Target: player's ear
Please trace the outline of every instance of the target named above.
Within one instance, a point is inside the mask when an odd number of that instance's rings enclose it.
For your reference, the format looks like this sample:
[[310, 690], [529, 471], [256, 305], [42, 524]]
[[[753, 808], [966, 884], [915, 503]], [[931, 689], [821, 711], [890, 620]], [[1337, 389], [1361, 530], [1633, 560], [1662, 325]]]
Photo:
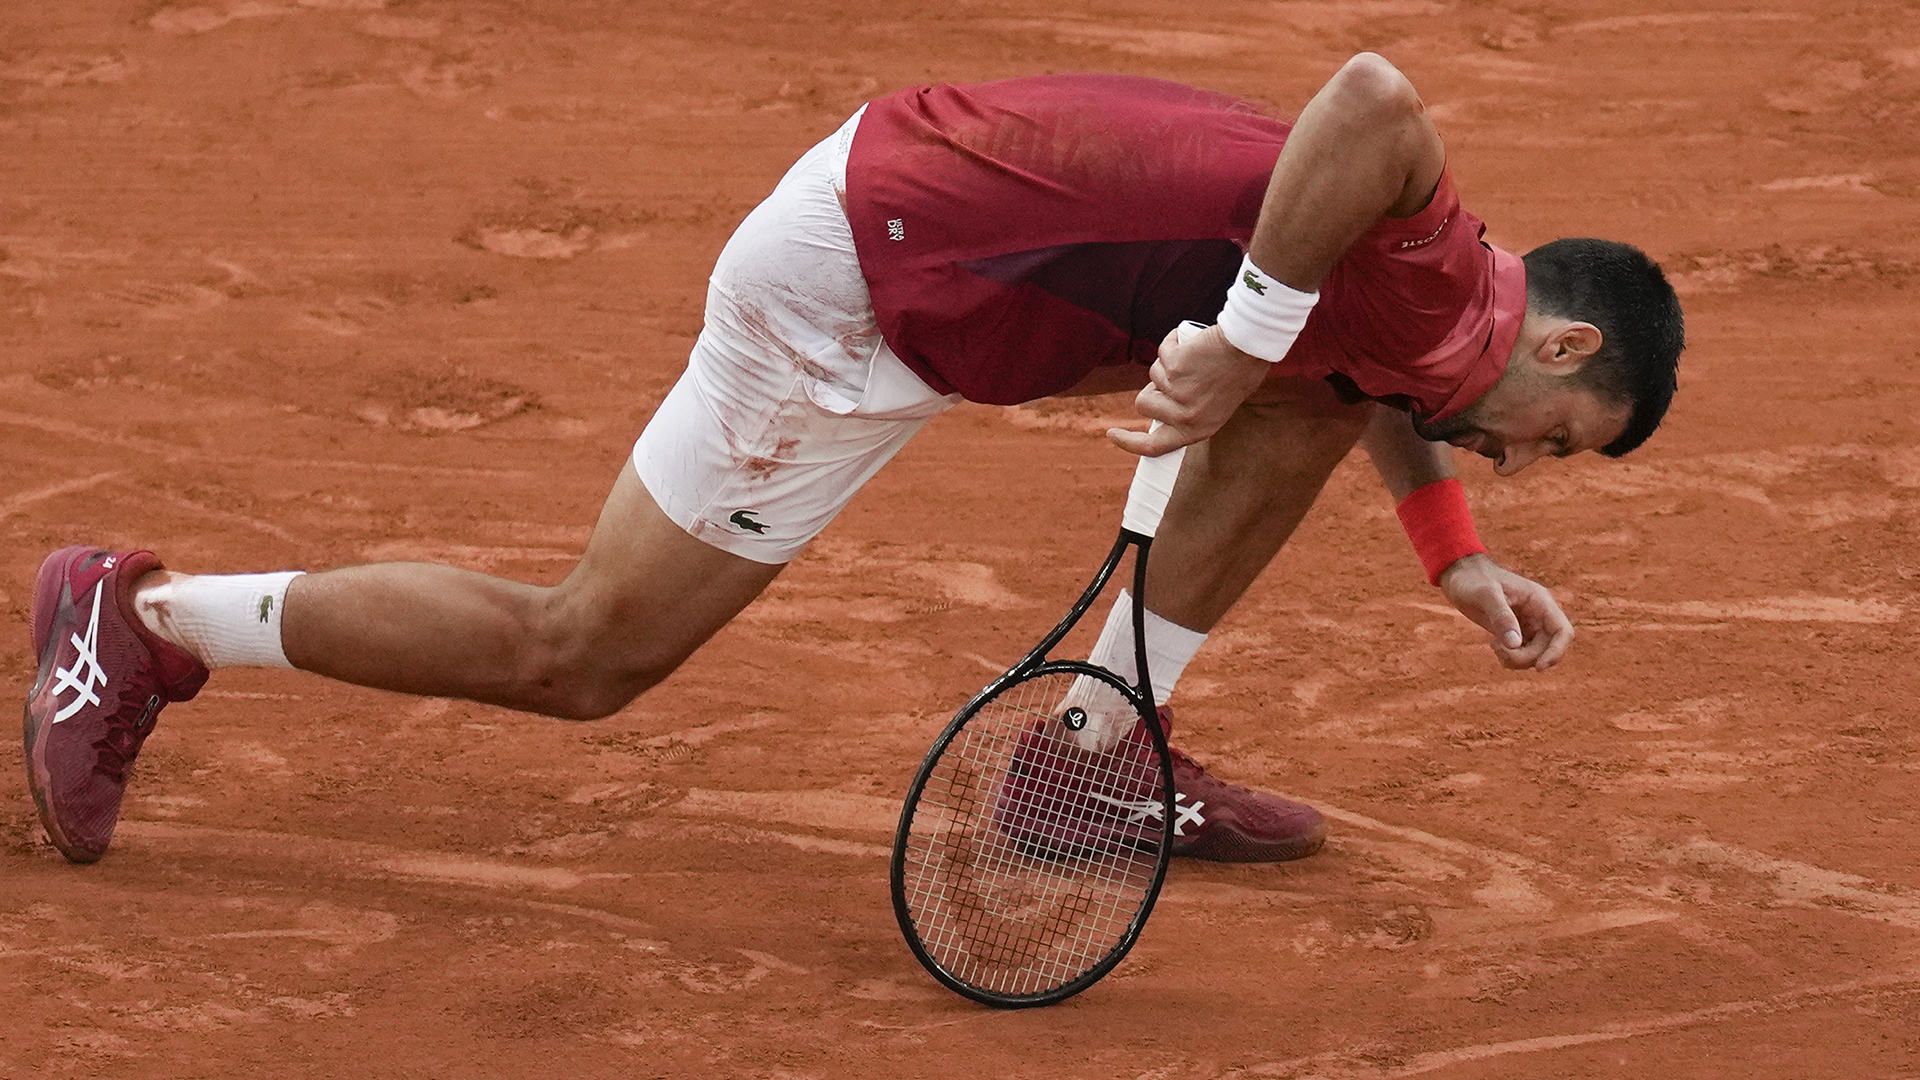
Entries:
[[1536, 356], [1543, 369], [1557, 375], [1564, 376], [1577, 372], [1585, 362], [1599, 351], [1603, 338], [1600, 330], [1591, 323], [1570, 320], [1562, 323], [1548, 334]]

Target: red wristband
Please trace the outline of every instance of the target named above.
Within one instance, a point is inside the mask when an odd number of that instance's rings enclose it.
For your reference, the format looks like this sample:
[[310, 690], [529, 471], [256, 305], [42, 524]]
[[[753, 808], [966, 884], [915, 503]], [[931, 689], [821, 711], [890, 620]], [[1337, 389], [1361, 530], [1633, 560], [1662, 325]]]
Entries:
[[1457, 478], [1449, 478], [1420, 486], [1397, 505], [1397, 514], [1432, 584], [1437, 585], [1443, 572], [1459, 559], [1487, 551], [1478, 538], [1462, 485]]

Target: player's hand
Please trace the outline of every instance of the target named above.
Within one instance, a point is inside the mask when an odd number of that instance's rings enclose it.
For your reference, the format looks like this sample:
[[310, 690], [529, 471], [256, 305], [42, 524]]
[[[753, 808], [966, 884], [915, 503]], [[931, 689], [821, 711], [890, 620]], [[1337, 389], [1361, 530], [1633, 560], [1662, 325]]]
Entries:
[[1574, 628], [1548, 588], [1504, 569], [1482, 553], [1457, 560], [1441, 574], [1439, 585], [1453, 606], [1492, 635], [1491, 648], [1506, 667], [1517, 670], [1530, 668], [1544, 671], [1555, 665], [1566, 652], [1574, 636]]
[[1150, 368], [1150, 382], [1136, 397], [1136, 408], [1143, 417], [1162, 422], [1148, 433], [1119, 428], [1108, 429], [1108, 437], [1119, 447], [1137, 455], [1155, 457], [1206, 438], [1217, 432], [1269, 373], [1271, 365], [1232, 346], [1217, 327], [1209, 327], [1180, 343], [1178, 329], [1162, 342], [1157, 360]]

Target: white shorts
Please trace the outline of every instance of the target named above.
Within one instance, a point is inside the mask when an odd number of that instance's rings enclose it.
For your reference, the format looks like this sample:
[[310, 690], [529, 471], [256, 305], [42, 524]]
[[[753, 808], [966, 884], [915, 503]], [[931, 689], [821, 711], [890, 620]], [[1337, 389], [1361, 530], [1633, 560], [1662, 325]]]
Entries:
[[861, 114], [802, 157], [729, 239], [710, 279], [703, 327], [684, 373], [640, 436], [632, 454], [639, 477], [662, 510], [692, 536], [744, 558], [775, 565], [789, 561], [844, 508], [855, 492], [931, 418], [961, 400], [932, 390], [898, 359], [880, 335], [843, 206], [848, 149]]

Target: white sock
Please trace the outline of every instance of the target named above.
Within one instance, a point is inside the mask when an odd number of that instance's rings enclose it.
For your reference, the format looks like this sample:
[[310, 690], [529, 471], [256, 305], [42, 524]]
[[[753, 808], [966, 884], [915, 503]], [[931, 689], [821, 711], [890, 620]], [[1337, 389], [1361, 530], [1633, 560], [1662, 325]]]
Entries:
[[[1156, 705], [1166, 704], [1185, 668], [1207, 638], [1207, 634], [1184, 628], [1148, 610], [1144, 614], [1148, 667]], [[1130, 592], [1122, 589], [1111, 610], [1089, 658], [1090, 662], [1106, 668], [1130, 683], [1137, 681]]]
[[181, 575], [137, 593], [133, 604], [143, 623], [156, 634], [191, 653], [209, 668], [244, 666], [291, 668], [281, 644], [281, 625], [288, 585], [301, 571], [239, 575]]
[[[1144, 612], [1149, 672], [1156, 705], [1167, 704], [1177, 680], [1208, 635], [1176, 625], [1150, 611]], [[1070, 736], [1089, 749], [1105, 751], [1132, 729], [1133, 710], [1120, 695], [1105, 684], [1082, 675], [1071, 686], [1063, 704], [1082, 707], [1090, 716], [1086, 727]], [[1124, 588], [1115, 602], [1088, 659], [1132, 684], [1137, 680], [1130, 594]]]

